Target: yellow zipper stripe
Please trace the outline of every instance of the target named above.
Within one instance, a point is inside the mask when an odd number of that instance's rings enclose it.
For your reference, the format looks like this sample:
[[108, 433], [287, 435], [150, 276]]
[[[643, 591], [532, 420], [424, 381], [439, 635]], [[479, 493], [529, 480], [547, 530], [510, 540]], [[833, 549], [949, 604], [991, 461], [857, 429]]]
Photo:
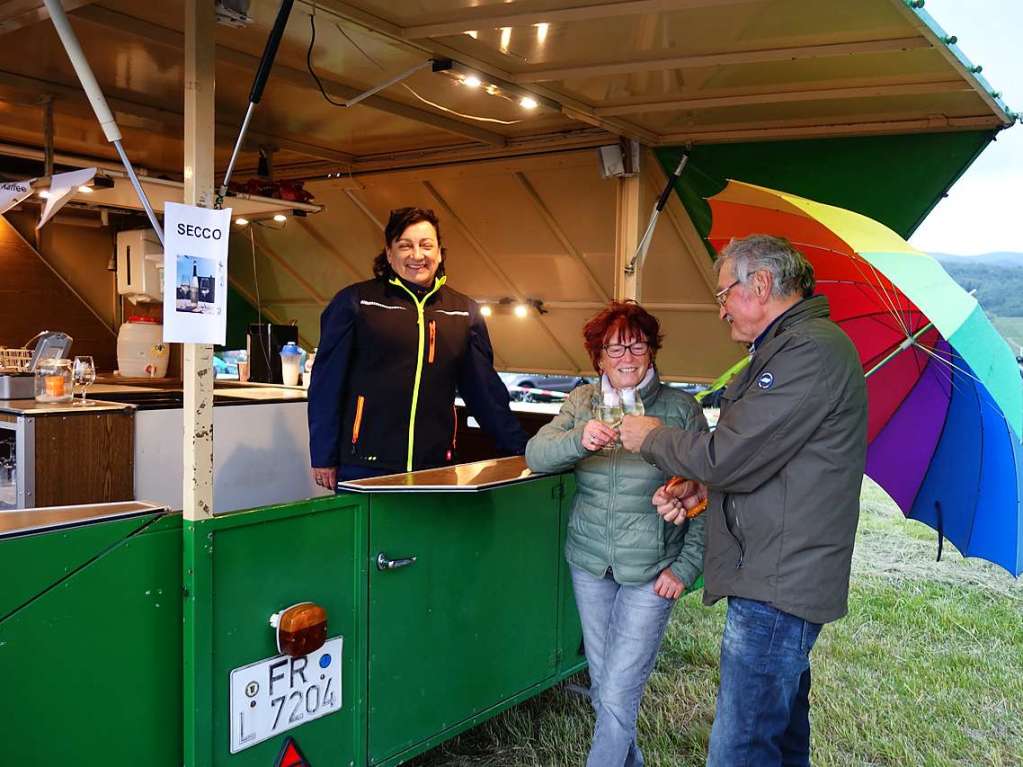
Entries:
[[425, 332], [424, 307], [426, 302], [446, 281], [446, 277], [436, 278], [434, 287], [423, 297], [422, 301], [418, 300], [413, 292], [406, 287], [397, 277], [390, 279], [390, 284], [400, 287], [410, 296], [417, 309], [418, 345], [417, 363], [409, 421], [408, 436], [407, 471], [412, 471], [413, 461], [414, 434], [419, 392], [422, 374], [425, 339]]

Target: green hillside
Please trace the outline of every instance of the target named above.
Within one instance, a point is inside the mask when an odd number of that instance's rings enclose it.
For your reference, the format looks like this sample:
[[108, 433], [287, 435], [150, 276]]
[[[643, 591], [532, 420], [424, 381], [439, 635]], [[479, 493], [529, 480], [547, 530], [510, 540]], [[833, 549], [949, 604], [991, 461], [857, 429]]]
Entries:
[[1023, 318], [1023, 267], [988, 264], [966, 264], [959, 262], [943, 262], [944, 269], [966, 290], [976, 290], [976, 297], [990, 317], [1002, 317]]

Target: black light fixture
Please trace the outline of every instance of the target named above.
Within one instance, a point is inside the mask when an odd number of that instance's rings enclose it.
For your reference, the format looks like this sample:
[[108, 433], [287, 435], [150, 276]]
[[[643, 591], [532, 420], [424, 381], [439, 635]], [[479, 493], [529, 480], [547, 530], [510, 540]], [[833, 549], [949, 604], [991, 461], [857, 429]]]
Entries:
[[432, 72], [444, 74], [453, 79], [461, 85], [471, 89], [478, 89], [490, 95], [500, 97], [516, 103], [524, 109], [532, 111], [542, 107], [552, 111], [561, 112], [561, 105], [556, 101], [523, 88], [518, 85], [479, 71], [452, 59], [433, 59]]
[[541, 315], [549, 312], [544, 308], [543, 301], [535, 298], [515, 299], [507, 297], [494, 300], [481, 299], [478, 303], [481, 307], [481, 314], [485, 317], [490, 317], [496, 314], [511, 314], [520, 319], [528, 317], [531, 308]]

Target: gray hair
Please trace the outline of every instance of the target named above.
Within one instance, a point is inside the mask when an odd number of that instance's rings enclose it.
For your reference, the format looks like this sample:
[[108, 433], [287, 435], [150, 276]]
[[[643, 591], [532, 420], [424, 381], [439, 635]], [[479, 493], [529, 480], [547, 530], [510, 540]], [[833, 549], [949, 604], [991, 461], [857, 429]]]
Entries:
[[807, 259], [785, 238], [762, 234], [753, 234], [740, 239], [732, 239], [720, 253], [714, 267], [718, 273], [726, 260], [731, 260], [736, 280], [746, 285], [751, 274], [761, 270], [770, 272], [773, 278], [772, 295], [777, 298], [786, 298], [796, 294], [807, 297], [812, 295], [815, 286], [814, 269]]

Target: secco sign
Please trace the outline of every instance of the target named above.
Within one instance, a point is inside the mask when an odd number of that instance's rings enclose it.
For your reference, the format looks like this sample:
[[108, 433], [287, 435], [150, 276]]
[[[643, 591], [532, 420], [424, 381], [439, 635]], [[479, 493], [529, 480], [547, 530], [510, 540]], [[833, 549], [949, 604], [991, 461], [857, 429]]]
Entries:
[[230, 675], [230, 753], [236, 753], [307, 722], [324, 716], [340, 709], [342, 704], [341, 679], [342, 636], [327, 641], [320, 649], [303, 657], [277, 656], [233, 670]]

